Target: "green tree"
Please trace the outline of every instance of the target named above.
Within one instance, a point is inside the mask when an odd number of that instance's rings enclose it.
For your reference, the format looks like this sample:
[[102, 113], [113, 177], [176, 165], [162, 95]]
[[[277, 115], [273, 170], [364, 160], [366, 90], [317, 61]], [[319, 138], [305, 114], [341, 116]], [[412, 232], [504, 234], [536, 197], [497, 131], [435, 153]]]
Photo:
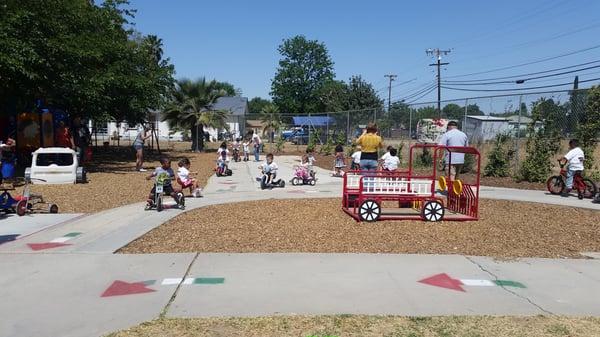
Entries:
[[283, 41], [278, 50], [282, 57], [279, 62], [278, 68], [271, 85], [271, 94], [273, 101], [283, 113], [304, 114], [322, 111], [322, 104], [319, 99], [318, 95], [324, 85], [334, 78], [333, 63], [324, 44], [316, 40], [309, 40], [300, 35]]
[[249, 113], [252, 114], [260, 114], [264, 107], [272, 103], [271, 102], [271, 101], [267, 99], [264, 99], [260, 97], [254, 97], [249, 101], [248, 105]]
[[0, 12], [0, 105], [11, 105], [20, 110], [30, 109], [35, 99], [45, 100], [49, 105], [61, 107], [73, 114], [94, 118], [106, 118], [108, 114], [113, 119], [137, 122], [145, 118], [149, 109], [157, 109], [164, 105], [168, 92], [173, 84], [173, 68], [168, 59], [162, 59], [162, 44], [159, 38], [152, 36], [144, 36], [128, 28], [133, 13], [125, 0], [107, 0], [96, 6], [93, 1], [80, 0], [24, 1], [4, 0]]
[[269, 104], [264, 107], [260, 114], [260, 119], [263, 125], [263, 135], [268, 135], [270, 144], [274, 142], [274, 135], [280, 131], [282, 127], [281, 114], [280, 116], [279, 109], [273, 104]]
[[585, 155], [585, 159], [584, 164], [586, 169], [591, 169], [594, 162], [594, 153], [600, 133], [600, 86], [593, 86], [587, 93], [587, 100], [585, 104], [585, 113], [581, 113], [579, 117], [579, 122], [577, 126], [576, 135], [580, 142]]
[[[560, 141], [561, 137], [560, 128], [560, 122], [563, 111], [562, 107], [550, 99], [541, 98], [532, 104], [532, 122], [528, 127], [527, 156], [520, 169], [519, 179], [532, 182], [544, 182], [550, 173], [554, 164], [551, 159], [560, 150]], [[536, 130], [536, 124], [542, 122], [542, 127]]]
[[192, 151], [202, 151], [204, 148], [204, 128], [209, 127], [220, 129], [227, 127], [227, 120], [229, 112], [222, 110], [215, 110], [213, 107], [219, 97], [226, 96], [227, 93], [222, 89], [218, 89], [218, 82], [214, 80], [209, 82], [204, 78], [194, 81], [186, 79], [178, 81], [175, 89], [172, 93], [172, 100], [163, 114], [163, 121], [167, 121], [170, 127], [186, 129], [190, 130], [192, 142]]
[[465, 111], [464, 107], [462, 107], [456, 104], [452, 103], [448, 104], [442, 108], [442, 116], [443, 116], [448, 119], [458, 120], [462, 120], [464, 117]]
[[225, 96], [241, 96], [242, 92], [241, 88], [235, 88], [234, 85], [227, 82], [223, 82], [215, 81], [214, 89], [217, 90], [222, 90], [226, 93]]

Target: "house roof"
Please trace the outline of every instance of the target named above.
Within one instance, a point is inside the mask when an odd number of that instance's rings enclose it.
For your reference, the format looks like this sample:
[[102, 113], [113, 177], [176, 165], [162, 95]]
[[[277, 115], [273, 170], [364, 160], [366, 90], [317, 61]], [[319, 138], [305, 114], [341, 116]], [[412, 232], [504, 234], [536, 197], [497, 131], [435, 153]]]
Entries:
[[305, 125], [316, 126], [322, 126], [331, 125], [335, 123], [335, 121], [332, 117], [320, 116], [295, 116], [297, 117], [292, 117], [293, 119], [293, 124], [297, 126]]
[[485, 115], [481, 116], [477, 115], [470, 115], [466, 117], [468, 118], [482, 121], [497, 122], [505, 122], [509, 121], [509, 119], [501, 117], [497, 117]]
[[248, 100], [246, 97], [236, 96], [224, 96], [226, 97], [221, 97], [217, 99], [216, 103], [213, 105], [213, 109], [218, 110], [225, 110], [230, 111], [232, 115], [246, 115], [248, 108]]
[[[530, 118], [526, 116], [521, 116], [520, 119], [520, 123], [523, 124], [530, 124], [533, 120]], [[509, 119], [510, 124], [511, 123], [518, 123], [519, 121], [519, 116], [517, 115], [512, 115], [505, 118]]]

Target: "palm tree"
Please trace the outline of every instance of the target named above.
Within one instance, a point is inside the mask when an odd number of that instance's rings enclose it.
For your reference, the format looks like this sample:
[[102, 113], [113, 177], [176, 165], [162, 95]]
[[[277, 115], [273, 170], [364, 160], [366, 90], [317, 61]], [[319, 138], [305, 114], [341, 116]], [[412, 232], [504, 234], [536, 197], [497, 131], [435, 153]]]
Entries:
[[269, 104], [262, 108], [260, 115], [260, 119], [263, 125], [263, 135], [268, 134], [270, 143], [274, 143], [274, 134], [278, 132], [282, 126], [281, 116], [277, 107], [273, 104]]
[[172, 94], [172, 99], [164, 113], [163, 120], [167, 122], [171, 128], [189, 129], [191, 133], [193, 151], [202, 151], [204, 148], [204, 127], [210, 127], [217, 129], [227, 128], [227, 118], [230, 112], [222, 110], [215, 110], [213, 107], [219, 97], [224, 97], [227, 93], [223, 90], [216, 89], [217, 83], [215, 80], [208, 82], [204, 77], [195, 81], [185, 79], [177, 81], [176, 87]]

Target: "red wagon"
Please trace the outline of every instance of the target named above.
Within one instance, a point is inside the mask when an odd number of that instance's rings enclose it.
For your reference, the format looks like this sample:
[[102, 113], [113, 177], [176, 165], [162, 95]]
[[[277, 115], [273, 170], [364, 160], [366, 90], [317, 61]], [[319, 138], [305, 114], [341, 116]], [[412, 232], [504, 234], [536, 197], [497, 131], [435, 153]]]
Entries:
[[[410, 147], [408, 170], [391, 172], [384, 171], [368, 172], [350, 171], [344, 174], [342, 206], [343, 210], [358, 221], [399, 220], [410, 220], [421, 219], [425, 221], [439, 221], [443, 220], [460, 221], [478, 220], [478, 207], [480, 184], [480, 155], [477, 149], [470, 147], [452, 147], [424, 144], [417, 144]], [[450, 171], [453, 156], [472, 156], [473, 169], [469, 172], [459, 176], [454, 182], [450, 178]], [[423, 151], [430, 158], [430, 162], [415, 166], [416, 158], [416, 151]]]

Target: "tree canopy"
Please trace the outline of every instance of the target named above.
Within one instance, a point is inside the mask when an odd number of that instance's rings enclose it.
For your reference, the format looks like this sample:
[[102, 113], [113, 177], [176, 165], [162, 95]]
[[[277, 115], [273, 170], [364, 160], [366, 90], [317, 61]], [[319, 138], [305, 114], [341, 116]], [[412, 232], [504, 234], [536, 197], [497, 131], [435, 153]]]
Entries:
[[319, 94], [325, 84], [334, 79], [333, 63], [324, 44], [316, 40], [309, 40], [300, 35], [285, 40], [278, 48], [281, 57], [275, 76], [272, 81], [271, 94], [273, 101], [283, 113], [302, 114], [318, 112], [322, 111], [323, 104], [319, 98]]
[[143, 120], [149, 110], [163, 107], [169, 89], [173, 83], [173, 68], [168, 59], [162, 58], [162, 42], [157, 36], [145, 36], [127, 28], [134, 14], [125, 0], [106, 0], [99, 6], [88, 0], [51, 0], [45, 1], [23, 0], [5, 0], [0, 11], [0, 105], [12, 106], [19, 110], [32, 108], [34, 100], [41, 100], [48, 105], [63, 108], [72, 114], [95, 118], [110, 118], [135, 122]]
[[265, 107], [271, 104], [271, 101], [267, 99], [264, 99], [260, 97], [254, 97], [249, 101], [248, 105], [248, 109], [250, 114], [260, 114]]

